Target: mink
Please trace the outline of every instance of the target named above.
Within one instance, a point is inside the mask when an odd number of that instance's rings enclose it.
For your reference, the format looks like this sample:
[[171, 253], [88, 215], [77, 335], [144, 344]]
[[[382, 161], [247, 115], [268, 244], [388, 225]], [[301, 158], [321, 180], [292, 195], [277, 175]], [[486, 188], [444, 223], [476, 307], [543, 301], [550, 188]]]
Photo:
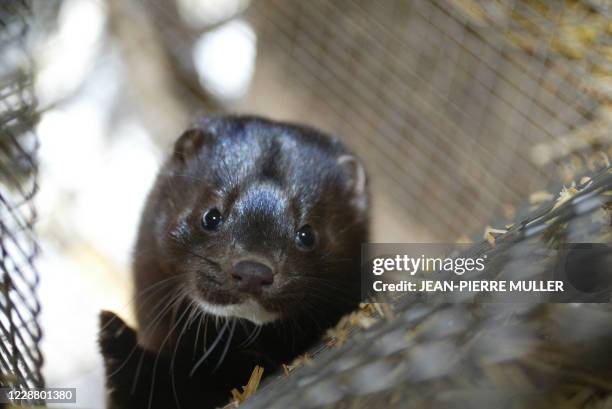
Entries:
[[181, 135], [161, 169], [145, 204], [133, 256], [134, 298], [138, 329], [132, 329], [111, 312], [102, 312], [100, 342], [106, 369], [109, 408], [215, 408], [228, 403], [232, 389], [245, 385], [256, 364], [264, 368], [264, 375], [270, 375], [309, 349], [345, 314], [356, 308], [361, 298], [360, 248], [368, 239], [368, 193], [365, 171], [359, 159], [339, 140], [309, 127], [249, 116], [225, 116], [201, 120]]

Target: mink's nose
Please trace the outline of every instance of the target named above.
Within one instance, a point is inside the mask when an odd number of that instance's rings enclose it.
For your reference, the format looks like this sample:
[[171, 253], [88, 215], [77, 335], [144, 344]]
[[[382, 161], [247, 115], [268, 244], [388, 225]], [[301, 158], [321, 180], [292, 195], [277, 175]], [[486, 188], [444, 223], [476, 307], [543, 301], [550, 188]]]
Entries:
[[272, 284], [274, 279], [272, 269], [266, 265], [258, 262], [250, 261], [241, 261], [234, 266], [231, 276], [236, 282], [240, 291], [256, 294], [260, 293], [264, 287]]

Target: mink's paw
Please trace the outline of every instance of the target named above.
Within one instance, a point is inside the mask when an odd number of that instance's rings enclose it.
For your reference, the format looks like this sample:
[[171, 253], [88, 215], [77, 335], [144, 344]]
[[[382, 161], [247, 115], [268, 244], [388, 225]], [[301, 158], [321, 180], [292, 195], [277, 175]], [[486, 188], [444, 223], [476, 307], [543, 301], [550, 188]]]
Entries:
[[137, 373], [135, 368], [139, 359], [143, 353], [137, 342], [137, 333], [115, 314], [109, 311], [102, 311], [99, 316], [100, 322], [98, 341], [105, 364], [107, 393], [107, 409], [131, 409], [140, 408], [135, 402], [145, 399], [138, 395], [132, 396], [132, 385]]
[[100, 314], [100, 327], [98, 340], [102, 354], [107, 362], [110, 359], [117, 359], [124, 360], [132, 353], [137, 344], [137, 337], [135, 331], [131, 328], [120, 318], [112, 312], [103, 310]]

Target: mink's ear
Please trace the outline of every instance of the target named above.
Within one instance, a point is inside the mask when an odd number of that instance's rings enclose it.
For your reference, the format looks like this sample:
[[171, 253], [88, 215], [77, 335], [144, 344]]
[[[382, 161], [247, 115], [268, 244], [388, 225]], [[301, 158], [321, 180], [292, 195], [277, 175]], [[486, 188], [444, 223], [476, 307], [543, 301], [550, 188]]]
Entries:
[[210, 144], [214, 136], [206, 130], [199, 128], [192, 128], [187, 130], [179, 137], [174, 146], [174, 157], [183, 162], [187, 159], [195, 155], [206, 145]]
[[365, 170], [362, 164], [355, 156], [347, 154], [339, 157], [337, 162], [342, 168], [345, 178], [346, 188], [352, 194], [351, 204], [360, 212], [366, 212], [368, 204], [367, 181]]

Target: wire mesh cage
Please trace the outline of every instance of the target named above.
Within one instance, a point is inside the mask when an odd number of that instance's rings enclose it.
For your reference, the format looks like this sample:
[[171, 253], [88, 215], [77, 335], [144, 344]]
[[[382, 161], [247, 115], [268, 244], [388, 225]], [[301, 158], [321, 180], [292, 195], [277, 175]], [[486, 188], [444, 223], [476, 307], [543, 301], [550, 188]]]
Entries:
[[528, 193], [548, 187], [554, 180], [569, 184], [577, 168], [592, 170], [606, 164], [610, 151], [610, 8], [606, 2], [585, 1], [545, 2], [535, 0], [483, 2], [464, 0], [455, 2], [391, 1], [380, 4], [365, 1], [317, 2], [281, 1], [237, 2], [236, 12], [211, 24], [186, 22], [185, 1], [148, 3], [152, 24], [183, 84], [192, 84], [186, 89], [198, 89], [198, 68], [192, 59], [193, 49], [202, 33], [214, 31], [237, 17], [250, 23], [257, 39], [257, 64], [249, 92], [242, 98], [227, 105], [216, 99], [217, 110], [242, 110], [269, 113], [272, 108], [277, 116], [313, 124], [346, 139], [365, 160], [372, 180], [374, 198], [393, 214], [391, 223], [377, 213], [387, 230], [400, 219], [407, 221], [405, 231], [396, 239], [447, 240], [482, 230], [483, 222], [511, 216]]
[[[36, 184], [37, 171], [36, 154], [38, 144], [33, 128], [37, 119], [36, 103], [32, 86], [33, 70], [27, 44], [27, 34], [31, 19], [31, 11], [29, 1], [3, 2], [0, 6], [0, 94], [0, 272], [2, 276], [0, 282], [0, 382], [2, 386], [22, 390], [44, 386], [44, 381], [41, 373], [42, 357], [38, 345], [41, 338], [41, 330], [38, 324], [40, 308], [36, 292], [38, 277], [34, 262], [39, 250], [33, 228], [36, 215], [32, 199], [37, 189]], [[41, 404], [38, 400], [24, 401], [31, 404]]]

